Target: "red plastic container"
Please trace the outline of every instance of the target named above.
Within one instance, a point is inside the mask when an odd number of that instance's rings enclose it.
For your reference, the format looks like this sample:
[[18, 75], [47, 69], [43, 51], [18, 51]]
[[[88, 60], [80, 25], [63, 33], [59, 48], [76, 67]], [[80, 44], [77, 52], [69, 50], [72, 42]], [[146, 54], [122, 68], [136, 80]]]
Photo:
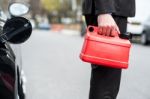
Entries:
[[117, 36], [118, 37], [113, 37], [103, 36], [98, 34], [98, 27], [90, 26], [87, 29], [87, 34], [86, 34], [82, 50], [80, 56], [80, 57], [83, 61], [102, 66], [106, 66], [108, 67], [124, 69], [128, 68], [129, 54], [131, 45], [130, 41], [126, 39], [122, 39]]

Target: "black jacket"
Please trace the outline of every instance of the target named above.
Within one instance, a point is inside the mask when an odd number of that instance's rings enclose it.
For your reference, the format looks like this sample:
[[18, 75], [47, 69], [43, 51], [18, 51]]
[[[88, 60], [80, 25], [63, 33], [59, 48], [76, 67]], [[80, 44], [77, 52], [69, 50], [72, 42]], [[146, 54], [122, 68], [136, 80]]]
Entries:
[[135, 16], [135, 0], [83, 0], [83, 8], [82, 8], [84, 16], [86, 14], [93, 14], [97, 15], [99, 14], [112, 13], [114, 15], [124, 16], [127, 17], [131, 17]]

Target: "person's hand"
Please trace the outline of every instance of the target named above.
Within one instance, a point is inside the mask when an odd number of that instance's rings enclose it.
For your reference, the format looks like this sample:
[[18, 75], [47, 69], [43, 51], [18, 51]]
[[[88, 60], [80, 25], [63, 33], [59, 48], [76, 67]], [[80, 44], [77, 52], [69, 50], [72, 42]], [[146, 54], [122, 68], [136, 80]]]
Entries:
[[114, 36], [119, 35], [117, 34], [121, 32], [120, 31], [115, 21], [111, 15], [109, 14], [100, 14], [98, 17], [98, 22], [99, 32], [97, 32], [101, 35], [110, 36]]

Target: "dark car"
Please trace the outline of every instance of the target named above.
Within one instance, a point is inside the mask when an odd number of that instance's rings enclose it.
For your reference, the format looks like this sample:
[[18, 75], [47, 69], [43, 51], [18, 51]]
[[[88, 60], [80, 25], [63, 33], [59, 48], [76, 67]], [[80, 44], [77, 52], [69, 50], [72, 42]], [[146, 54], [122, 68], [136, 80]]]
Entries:
[[0, 99], [25, 99], [24, 80], [23, 70], [22, 69], [21, 58], [19, 54], [21, 54], [19, 45], [15, 45], [14, 47], [14, 44], [20, 44], [24, 42], [30, 37], [32, 29], [31, 23], [26, 19], [20, 16], [27, 13], [29, 9], [30, 8], [26, 5], [21, 3], [11, 3], [9, 7], [8, 6], [9, 11], [8, 11], [11, 17], [9, 19], [5, 19], [4, 16], [5, 16], [3, 10], [0, 10]]

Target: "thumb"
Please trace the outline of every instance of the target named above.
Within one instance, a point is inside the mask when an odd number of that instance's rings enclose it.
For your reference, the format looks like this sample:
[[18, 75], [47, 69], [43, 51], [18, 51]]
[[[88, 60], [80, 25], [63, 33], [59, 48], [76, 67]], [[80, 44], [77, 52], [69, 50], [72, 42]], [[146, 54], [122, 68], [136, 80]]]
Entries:
[[118, 26], [116, 24], [115, 28], [118, 33], [119, 34], [120, 34], [120, 30]]

